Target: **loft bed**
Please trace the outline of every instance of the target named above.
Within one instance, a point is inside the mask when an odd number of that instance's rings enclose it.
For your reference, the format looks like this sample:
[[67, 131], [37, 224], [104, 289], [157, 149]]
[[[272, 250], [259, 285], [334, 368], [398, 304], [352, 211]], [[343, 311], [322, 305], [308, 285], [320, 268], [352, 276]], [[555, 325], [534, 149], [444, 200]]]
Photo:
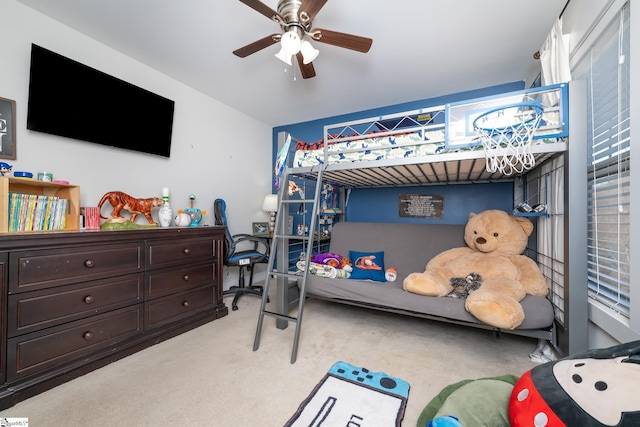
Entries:
[[[527, 253], [539, 263], [551, 290], [549, 299], [552, 303], [555, 318], [547, 333], [543, 334], [561, 353], [568, 354], [586, 348], [586, 313], [578, 314], [570, 310], [571, 296], [577, 293], [569, 288], [568, 277], [583, 277], [580, 270], [570, 269], [569, 261], [576, 258], [572, 253], [571, 234], [577, 231], [568, 227], [570, 205], [579, 211], [580, 207], [571, 201], [571, 188], [580, 182], [580, 177], [565, 175], [571, 158], [576, 163], [584, 162], [586, 155], [584, 148], [585, 129], [584, 83], [570, 90], [571, 83], [543, 87], [370, 118], [324, 126], [324, 139], [313, 144], [298, 141], [295, 146], [287, 139], [277, 157], [276, 166], [287, 180], [296, 179], [330, 183], [348, 190], [358, 188], [423, 186], [440, 184], [514, 182], [514, 207], [523, 202], [542, 204], [552, 200], [559, 202], [541, 214], [522, 214], [536, 216], [538, 233]], [[520, 103], [534, 103], [542, 108], [542, 120], [533, 135], [530, 150], [536, 166], [522, 173], [488, 172], [485, 151], [474, 129], [474, 121], [487, 112]], [[278, 282], [278, 313], [286, 313], [298, 302], [290, 295], [291, 285]], [[577, 150], [570, 150], [570, 116], [575, 121], [571, 129], [577, 129]], [[280, 266], [290, 265], [287, 252], [278, 250]], [[575, 334], [569, 335], [569, 322], [580, 322]], [[563, 240], [556, 245], [546, 243], [552, 235]], [[317, 184], [315, 194], [316, 207], [321, 195]], [[324, 298], [313, 294], [312, 290], [306, 289], [306, 296]], [[516, 329], [508, 333], [532, 336]], [[576, 268], [583, 266], [586, 275], [586, 263], [576, 262]], [[281, 199], [287, 199], [287, 191], [281, 191]], [[280, 319], [279, 328], [284, 329], [287, 324]], [[337, 301], [357, 305], [358, 301]], [[541, 169], [543, 165], [554, 165], [550, 168]], [[293, 353], [297, 347], [297, 334]], [[300, 316], [303, 303], [299, 307]]]
[[473, 128], [473, 121], [483, 113], [500, 106], [528, 102], [539, 102], [544, 111], [541, 123], [533, 137], [531, 151], [537, 165], [567, 148], [568, 125], [567, 85], [563, 84], [436, 106], [395, 114], [325, 126], [323, 139], [313, 144], [298, 142], [293, 150], [286, 146], [288, 156], [287, 173], [306, 179], [316, 179], [318, 170], [323, 169], [323, 179], [346, 187], [355, 188], [390, 186], [408, 186], [470, 182], [494, 182], [500, 180], [513, 180], [513, 176], [487, 171], [483, 147]]

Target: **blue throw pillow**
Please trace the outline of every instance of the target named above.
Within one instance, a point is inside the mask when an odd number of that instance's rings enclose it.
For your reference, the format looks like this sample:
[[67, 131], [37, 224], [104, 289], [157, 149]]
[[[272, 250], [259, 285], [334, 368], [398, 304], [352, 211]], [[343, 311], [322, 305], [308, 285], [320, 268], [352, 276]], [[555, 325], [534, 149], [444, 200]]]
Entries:
[[351, 279], [367, 280], [368, 279], [376, 281], [385, 282], [384, 251], [374, 252], [349, 251], [353, 269], [351, 276]]

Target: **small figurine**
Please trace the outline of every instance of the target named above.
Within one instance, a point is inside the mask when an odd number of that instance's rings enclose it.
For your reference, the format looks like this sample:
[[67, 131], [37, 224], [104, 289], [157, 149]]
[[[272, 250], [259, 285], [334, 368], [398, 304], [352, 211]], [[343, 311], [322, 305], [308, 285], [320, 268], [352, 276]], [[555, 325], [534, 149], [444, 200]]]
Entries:
[[[185, 209], [179, 210], [177, 214], [185, 214], [189, 216], [190, 220], [189, 226], [194, 227], [198, 227], [204, 215], [206, 215], [206, 211], [202, 211], [198, 208], [193, 207], [196, 197], [194, 194], [190, 194], [189, 197], [190, 203], [190, 207]], [[176, 215], [176, 220], [178, 218]]]
[[[121, 222], [126, 219], [120, 214], [123, 209], [131, 213], [130, 221], [133, 223], [139, 214], [143, 214], [147, 220], [151, 225], [158, 225], [153, 219], [151, 213], [153, 207], [161, 207], [164, 203], [163, 199], [157, 197], [137, 199], [123, 192], [117, 191], [112, 191], [105, 194], [97, 205], [101, 209], [103, 204], [107, 201], [112, 205], [113, 209], [111, 213], [112, 219], [110, 221]], [[110, 220], [100, 214], [100, 218]]]
[[0, 176], [5, 176], [5, 174], [10, 172], [11, 171], [13, 166], [5, 162], [0, 162]]

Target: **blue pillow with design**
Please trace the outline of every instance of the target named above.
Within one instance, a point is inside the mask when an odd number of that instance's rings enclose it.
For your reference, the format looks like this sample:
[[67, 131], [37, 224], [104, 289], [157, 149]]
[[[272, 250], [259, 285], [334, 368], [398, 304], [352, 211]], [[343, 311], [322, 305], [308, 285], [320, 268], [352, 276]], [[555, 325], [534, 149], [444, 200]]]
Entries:
[[352, 264], [353, 270], [351, 275], [351, 279], [365, 280], [369, 279], [375, 281], [386, 282], [385, 276], [384, 257], [384, 251], [374, 252], [349, 251], [350, 257]]

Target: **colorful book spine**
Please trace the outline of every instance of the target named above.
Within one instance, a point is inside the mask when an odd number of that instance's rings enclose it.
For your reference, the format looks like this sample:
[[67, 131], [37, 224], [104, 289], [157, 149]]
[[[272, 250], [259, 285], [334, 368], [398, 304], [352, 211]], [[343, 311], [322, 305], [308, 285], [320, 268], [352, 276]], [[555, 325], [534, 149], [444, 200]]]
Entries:
[[9, 193], [8, 208], [8, 232], [61, 230], [66, 228], [66, 224], [67, 212], [69, 204], [67, 199], [62, 199], [55, 196], [15, 193]]

